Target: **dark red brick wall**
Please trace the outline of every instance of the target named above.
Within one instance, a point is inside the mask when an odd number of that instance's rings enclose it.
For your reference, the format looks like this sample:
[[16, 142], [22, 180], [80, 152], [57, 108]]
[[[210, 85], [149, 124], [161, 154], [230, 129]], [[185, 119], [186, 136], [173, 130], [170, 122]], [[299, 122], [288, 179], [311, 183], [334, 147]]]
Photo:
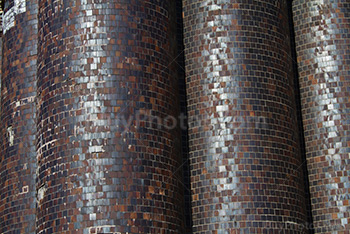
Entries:
[[[33, 0], [22, 1], [6, 0], [4, 12], [4, 33], [2, 37], [0, 127], [0, 234], [23, 233], [29, 234], [60, 233], [92, 234], [98, 233], [311, 233], [314, 226], [316, 233], [347, 233], [349, 229], [350, 160], [349, 139], [350, 76], [349, 51], [350, 6], [347, 1], [285, 0], [183, 0], [134, 0], [79, 0], [75, 1]], [[308, 190], [303, 187], [309, 185], [312, 217], [306, 218]], [[293, 68], [293, 57], [298, 66], [299, 83], [294, 81]], [[303, 184], [303, 168], [308, 171], [308, 183]], [[305, 152], [307, 161], [301, 157], [300, 144]], [[301, 116], [303, 131], [299, 131]], [[289, 27], [294, 20], [294, 29]]]
[[298, 138], [290, 46], [287, 5], [285, 1], [260, 0], [252, 1], [239, 0], [229, 1], [184, 0], [184, 36], [186, 65], [188, 110], [190, 122], [189, 137], [191, 173], [193, 226], [193, 233], [305, 233], [304, 227], [306, 222], [303, 184], [301, 170], [302, 163], [298, 142]]
[[[26, 3], [25, 11], [14, 16], [14, 27], [8, 29], [2, 37], [3, 45], [2, 73], [1, 84], [1, 91], [0, 160], [0, 233], [25, 233], [31, 234], [35, 233], [35, 218], [36, 194], [35, 190], [36, 156], [35, 142], [36, 126], [35, 119], [36, 107], [35, 103], [36, 89], [36, 70], [37, 48], [37, 10], [38, 8], [36, 0], [28, 0]], [[5, 15], [14, 5], [14, 1], [7, 1], [4, 11]]]
[[[37, 141], [39, 165], [37, 233], [183, 233], [183, 199], [181, 179], [182, 171], [180, 166], [182, 161], [179, 129], [156, 125], [158, 120], [150, 120], [145, 114], [163, 120], [168, 116], [177, 116], [179, 112], [177, 75], [175, 59], [177, 47], [176, 42], [175, 2], [151, 0], [114, 1], [100, 0], [62, 1], [40, 0], [39, 5], [38, 109], [38, 136]], [[140, 112], [143, 120], [138, 124], [136, 118]], [[122, 121], [131, 123], [129, 129]]]
[[349, 146], [349, 127], [350, 121], [349, 117], [350, 107], [349, 97], [350, 77], [349, 52], [350, 40], [350, 7], [349, 2], [340, 0], [329, 1], [295, 0], [293, 4], [294, 26], [295, 30], [297, 57], [300, 80], [301, 99], [308, 170], [309, 177], [313, 219], [316, 233], [344, 233], [350, 229], [349, 210], [349, 200], [350, 184], [349, 173], [350, 169]]

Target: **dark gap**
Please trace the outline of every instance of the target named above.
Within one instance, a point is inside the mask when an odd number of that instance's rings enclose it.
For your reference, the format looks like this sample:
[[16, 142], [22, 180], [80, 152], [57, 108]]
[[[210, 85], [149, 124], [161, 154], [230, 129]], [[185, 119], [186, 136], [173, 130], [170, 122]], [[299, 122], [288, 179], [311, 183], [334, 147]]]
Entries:
[[0, 11], [3, 11], [4, 9], [4, 4], [5, 0], [0, 0], [0, 9], [1, 7]]
[[[178, 63], [179, 85], [179, 89], [180, 107], [181, 113], [187, 117], [187, 106], [185, 69], [184, 54], [183, 28], [182, 7], [182, 0], [176, 0], [176, 7], [177, 29], [177, 40], [178, 46], [177, 53], [178, 57], [176, 62]], [[190, 173], [189, 158], [188, 132], [188, 128], [186, 129], [181, 129], [182, 153], [183, 172], [184, 194], [185, 205], [184, 208], [184, 214], [185, 234], [192, 234], [192, 223], [191, 200]], [[185, 118], [186, 124], [187, 126], [187, 118]]]
[[297, 120], [299, 132], [299, 141], [302, 159], [303, 164], [302, 168], [304, 179], [304, 188], [306, 197], [305, 202], [306, 202], [307, 218], [307, 227], [310, 234], [314, 234], [312, 211], [311, 206], [310, 191], [309, 187], [308, 170], [306, 160], [305, 141], [303, 124], [302, 119], [302, 114], [301, 107], [302, 109], [299, 79], [297, 60], [297, 55], [296, 51], [295, 34], [293, 20], [292, 1], [288, 1], [288, 9], [289, 19], [290, 35], [291, 51], [291, 55], [293, 59], [293, 64], [294, 84], [297, 114]]

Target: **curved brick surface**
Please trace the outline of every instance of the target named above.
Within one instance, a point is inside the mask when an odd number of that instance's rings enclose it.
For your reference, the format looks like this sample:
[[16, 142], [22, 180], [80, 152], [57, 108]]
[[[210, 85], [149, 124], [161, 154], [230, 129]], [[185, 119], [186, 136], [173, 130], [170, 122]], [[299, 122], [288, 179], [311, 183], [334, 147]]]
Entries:
[[189, 135], [192, 191], [193, 231], [199, 233], [304, 233], [305, 209], [301, 170], [301, 161], [298, 145], [292, 70], [290, 52], [287, 6], [285, 1], [263, 0], [250, 1], [240, 0], [231, 1], [223, 0], [184, 0], [184, 26], [188, 103], [190, 123]]
[[308, 165], [313, 218], [316, 233], [346, 233], [350, 228], [349, 212], [350, 182], [349, 176], [350, 166], [349, 123], [350, 103], [349, 99], [350, 81], [349, 51], [350, 43], [350, 6], [348, 1], [340, 0], [325, 1], [297, 0], [293, 2], [293, 14], [295, 30], [302, 103], [302, 108]]
[[[31, 234], [35, 233], [35, 207], [36, 203], [35, 192], [36, 157], [35, 142], [36, 127], [35, 118], [36, 75], [37, 29], [37, 12], [38, 6], [36, 0], [29, 0], [24, 3], [20, 0], [20, 6], [13, 1], [6, 1], [4, 13], [4, 23], [5, 33], [2, 37], [3, 43], [3, 56], [1, 98], [1, 113], [0, 176], [0, 233], [22, 233]], [[13, 18], [8, 16], [12, 14]]]
[[[39, 0], [39, 7], [38, 107], [38, 152], [39, 164], [37, 233], [182, 233], [182, 190], [179, 181], [182, 173], [180, 169], [181, 160], [179, 131], [169, 123], [164, 126], [156, 125], [157, 121], [172, 120], [166, 116], [178, 116], [177, 86], [178, 86], [174, 63], [176, 44], [176, 23], [172, 24], [176, 9], [174, 1], [140, 0], [59, 1]], [[142, 120], [138, 124], [136, 118], [140, 112]], [[159, 117], [152, 120], [144, 115]]]

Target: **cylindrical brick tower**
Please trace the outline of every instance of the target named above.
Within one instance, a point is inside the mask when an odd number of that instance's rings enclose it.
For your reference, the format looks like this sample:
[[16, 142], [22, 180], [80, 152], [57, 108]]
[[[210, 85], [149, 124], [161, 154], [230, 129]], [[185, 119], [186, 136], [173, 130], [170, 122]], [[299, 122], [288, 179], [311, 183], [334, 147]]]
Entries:
[[349, 204], [350, 192], [350, 113], [350, 49], [350, 6], [349, 1], [337, 0], [293, 0], [293, 13], [298, 66], [300, 80], [302, 109], [310, 187], [313, 219], [316, 233], [342, 233], [350, 228], [350, 208]]
[[35, 142], [36, 126], [35, 120], [36, 74], [37, 46], [37, 21], [38, 5], [36, 0], [19, 1], [7, 0], [5, 4], [3, 19], [3, 54], [1, 88], [1, 138], [0, 161], [0, 233], [35, 233], [35, 207], [36, 203], [35, 194], [36, 156]]
[[37, 12], [38, 6], [36, 0], [6, 0], [3, 18], [3, 53], [2, 68], [1, 91], [1, 113], [0, 176], [0, 233], [26, 233], [30, 234], [35, 233], [35, 213], [36, 197], [35, 193], [36, 157], [35, 141], [36, 127], [35, 119], [36, 107], [35, 103], [36, 91], [37, 30]]
[[38, 210], [37, 233], [182, 233], [182, 215], [181, 173], [180, 136], [173, 118], [178, 116], [177, 79], [174, 60], [177, 47], [176, 42], [175, 2], [171, 0], [160, 1], [156, 0], [85, 0], [69, 1], [39, 0], [38, 111], [38, 131], [37, 142], [39, 174], [38, 185]]
[[299, 151], [292, 69], [290, 50], [287, 5], [286, 1], [264, 0], [230, 0], [184, 0], [184, 27], [188, 104], [188, 110], [190, 121], [189, 138], [190, 150], [193, 226], [194, 233], [266, 233], [304, 233], [305, 209], [301, 169], [302, 162]]

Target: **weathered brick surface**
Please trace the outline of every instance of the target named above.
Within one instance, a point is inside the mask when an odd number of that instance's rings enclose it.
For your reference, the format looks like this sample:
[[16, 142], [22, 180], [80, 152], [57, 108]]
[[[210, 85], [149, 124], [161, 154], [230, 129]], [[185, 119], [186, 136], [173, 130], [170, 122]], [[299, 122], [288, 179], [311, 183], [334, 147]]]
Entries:
[[[0, 234], [81, 233], [190, 233], [193, 220], [193, 233], [307, 233], [306, 227], [315, 226], [316, 233], [348, 233], [350, 184], [349, 131], [349, 82], [350, 78], [349, 49], [350, 6], [347, 0], [293, 0], [294, 31], [300, 82], [301, 109], [302, 113], [313, 220], [314, 224], [306, 224], [302, 169], [306, 162], [300, 157], [294, 88], [291, 50], [287, 0], [183, 0], [184, 32], [180, 14], [181, 0], [73, 0], [39, 0], [11, 0], [7, 0], [5, 6], [1, 69], [0, 182]], [[186, 60], [186, 82], [183, 78], [183, 54]], [[189, 114], [189, 135], [186, 128], [186, 117], [179, 112]], [[182, 36], [186, 52], [182, 53]], [[186, 190], [190, 182], [192, 191]], [[191, 201], [192, 211], [188, 210]]]
[[287, 6], [285, 1], [261, 0], [252, 1], [240, 0], [231, 1], [223, 0], [184, 0], [184, 31], [187, 85], [188, 110], [190, 121], [189, 137], [190, 151], [193, 227], [194, 233], [306, 233], [303, 228], [306, 221], [301, 169], [302, 163], [299, 150], [290, 50]]
[[[3, 52], [1, 86], [1, 90], [0, 161], [0, 233], [22, 233], [31, 234], [35, 233], [35, 207], [36, 203], [35, 194], [36, 153], [35, 146], [35, 138], [36, 130], [35, 115], [36, 107], [35, 103], [36, 89], [37, 27], [37, 0], [27, 0], [24, 5], [17, 7], [13, 0], [6, 1], [4, 10], [5, 18], [9, 19], [7, 12], [12, 11], [19, 13], [14, 15], [13, 27], [8, 27], [5, 33], [2, 37], [3, 43]], [[7, 26], [12, 22], [7, 21]]]
[[350, 6], [348, 1], [340, 0], [329, 1], [303, 0], [294, 0], [293, 5], [293, 14], [296, 39], [296, 45], [298, 65], [300, 80], [302, 110], [310, 186], [313, 219], [316, 233], [347, 233], [350, 228], [349, 212], [350, 182], [349, 172], [350, 168], [350, 140], [349, 136], [350, 112], [350, 67], [349, 63], [350, 47]]
[[[183, 233], [182, 213], [183, 201], [181, 178], [180, 133], [178, 129], [155, 124], [159, 119], [163, 122], [166, 116], [177, 116], [179, 112], [177, 97], [178, 85], [176, 66], [173, 62], [177, 48], [176, 41], [175, 2], [171, 0], [162, 1], [152, 0], [111, 1], [105, 0], [93, 1], [89, 0], [67, 1], [39, 0], [39, 23], [38, 92], [38, 132], [37, 141], [39, 164], [37, 233]], [[137, 123], [136, 118], [140, 112], [143, 120]], [[158, 117], [153, 121], [143, 115]], [[126, 126], [130, 119], [130, 127]]]

